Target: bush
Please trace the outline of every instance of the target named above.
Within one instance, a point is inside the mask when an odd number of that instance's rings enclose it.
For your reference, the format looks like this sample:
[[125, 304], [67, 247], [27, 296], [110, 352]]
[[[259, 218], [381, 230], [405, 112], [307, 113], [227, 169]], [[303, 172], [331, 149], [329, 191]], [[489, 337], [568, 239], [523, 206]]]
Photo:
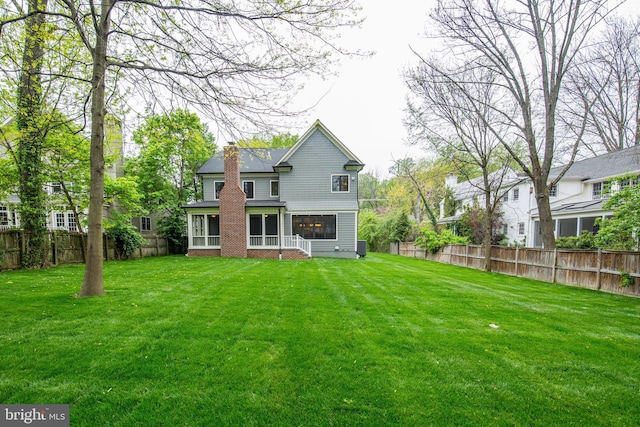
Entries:
[[107, 228], [106, 231], [107, 236], [113, 239], [115, 244], [116, 259], [122, 259], [130, 256], [146, 242], [132, 225], [127, 223], [114, 223]]
[[182, 250], [183, 244], [183, 236], [185, 235], [186, 225], [186, 218], [184, 211], [180, 211], [176, 209], [167, 217], [160, 219], [159, 224], [159, 228], [158, 230], [161, 236], [167, 238], [170, 246], [170, 253], [176, 253]]
[[560, 249], [596, 249], [597, 247], [596, 236], [592, 233], [585, 230], [580, 236], [558, 237], [556, 240], [556, 247]]
[[432, 253], [436, 253], [443, 247], [448, 244], [467, 244], [468, 240], [466, 237], [456, 236], [448, 229], [443, 230], [439, 235], [435, 231], [428, 229], [424, 229], [421, 234], [416, 240], [415, 244], [426, 249]]

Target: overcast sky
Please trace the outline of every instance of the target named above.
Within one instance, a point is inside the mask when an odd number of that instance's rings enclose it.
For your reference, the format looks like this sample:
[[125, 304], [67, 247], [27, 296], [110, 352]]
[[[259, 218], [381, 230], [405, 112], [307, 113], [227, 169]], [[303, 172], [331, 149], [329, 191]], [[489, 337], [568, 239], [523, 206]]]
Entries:
[[402, 68], [417, 63], [409, 47], [425, 46], [424, 31], [429, 11], [433, 5], [433, 0], [402, 0], [396, 3], [379, 0], [366, 0], [361, 2], [363, 7], [362, 15], [366, 19], [361, 28], [347, 31], [342, 35], [342, 45], [351, 48], [356, 47], [362, 50], [376, 52], [372, 57], [344, 60], [338, 70], [339, 74], [324, 81], [310, 81], [300, 96], [300, 100], [310, 105], [318, 102], [307, 117], [307, 128], [318, 118], [366, 164], [365, 171], [378, 171], [385, 176], [394, 159], [400, 159], [407, 155], [422, 156], [421, 151], [406, 144], [406, 132], [402, 124], [406, 91], [401, 75]]

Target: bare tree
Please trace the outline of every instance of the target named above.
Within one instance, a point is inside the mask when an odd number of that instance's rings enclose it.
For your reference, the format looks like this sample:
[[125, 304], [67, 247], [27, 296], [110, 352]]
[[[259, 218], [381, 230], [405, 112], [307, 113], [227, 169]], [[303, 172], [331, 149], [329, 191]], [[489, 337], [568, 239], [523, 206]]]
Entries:
[[[558, 182], [563, 172], [549, 182], [549, 170], [561, 154], [567, 167], [573, 162], [585, 124], [577, 125], [577, 132], [558, 132], [558, 107], [567, 72], [573, 66], [577, 51], [584, 46], [588, 38], [607, 11], [610, 2], [605, 0], [519, 0], [504, 2], [493, 0], [439, 0], [432, 17], [453, 61], [471, 63], [475, 61], [478, 67], [489, 68], [497, 79], [493, 83], [501, 92], [492, 100], [496, 103], [487, 106], [500, 116], [501, 126], [497, 130], [488, 122], [489, 129], [533, 182], [540, 220], [543, 244], [547, 248], [555, 248], [555, 239], [549, 198], [550, 188]], [[513, 149], [513, 140], [521, 140], [526, 148], [524, 153]], [[501, 131], [507, 125], [511, 131], [506, 134]]]
[[356, 9], [353, 0], [329, 0], [277, 1], [249, 0], [226, 2], [215, 0], [193, 0], [180, 2], [160, 0], [103, 0], [99, 3], [70, 0], [58, 0], [66, 10], [63, 14], [74, 23], [78, 34], [91, 55], [91, 181], [86, 268], [80, 296], [100, 295], [104, 292], [102, 270], [102, 215], [104, 184], [104, 124], [107, 96], [107, 78], [110, 73], [119, 80], [127, 81], [137, 97], [167, 109], [177, 104], [194, 106], [230, 133], [246, 130], [247, 125], [266, 128], [273, 119], [289, 114], [288, 102], [296, 86], [296, 77], [307, 72], [323, 72], [332, 61], [330, 55], [343, 52], [332, 42], [335, 31], [346, 25], [353, 25]]
[[[501, 209], [501, 200], [505, 192], [510, 190], [505, 179], [508, 174], [511, 159], [491, 129], [495, 132], [500, 128], [500, 122], [495, 120], [497, 115], [491, 106], [496, 105], [495, 94], [497, 87], [494, 83], [496, 79], [490, 67], [478, 67], [474, 62], [452, 69], [443, 66], [436, 58], [427, 59], [420, 57], [419, 66], [405, 72], [406, 83], [413, 97], [408, 100], [407, 116], [405, 122], [413, 143], [424, 144], [433, 149], [441, 156], [452, 159], [457, 171], [483, 195], [486, 214], [484, 220], [484, 267], [486, 271], [491, 271], [491, 246], [494, 227], [494, 219]], [[480, 170], [482, 179], [478, 181], [464, 174], [470, 170]]]
[[586, 148], [593, 153], [600, 153], [603, 149], [609, 152], [640, 144], [640, 18], [630, 19], [615, 17], [609, 21], [602, 38], [587, 49], [578, 56], [579, 63], [570, 74], [570, 90], [575, 99], [573, 104], [593, 104], [589, 115], [584, 139]]

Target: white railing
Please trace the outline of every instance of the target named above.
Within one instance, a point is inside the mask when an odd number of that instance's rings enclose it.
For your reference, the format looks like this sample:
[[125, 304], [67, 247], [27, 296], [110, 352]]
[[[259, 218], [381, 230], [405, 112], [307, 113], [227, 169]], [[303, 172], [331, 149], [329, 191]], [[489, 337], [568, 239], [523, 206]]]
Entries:
[[309, 256], [311, 256], [311, 241], [306, 240], [298, 235], [292, 236], [283, 236], [283, 248], [291, 248], [300, 250], [305, 253]]
[[219, 247], [220, 245], [220, 236], [208, 236], [207, 239], [207, 246], [214, 246]]
[[274, 236], [249, 236], [249, 246], [258, 248], [263, 247], [278, 247], [279, 243], [278, 235]]

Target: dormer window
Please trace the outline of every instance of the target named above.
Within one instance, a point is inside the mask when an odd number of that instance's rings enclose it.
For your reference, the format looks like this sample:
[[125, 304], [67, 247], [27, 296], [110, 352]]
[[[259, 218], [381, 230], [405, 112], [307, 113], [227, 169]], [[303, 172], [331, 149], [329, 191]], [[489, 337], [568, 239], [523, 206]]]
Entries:
[[332, 183], [331, 192], [349, 192], [349, 175], [331, 175]]

